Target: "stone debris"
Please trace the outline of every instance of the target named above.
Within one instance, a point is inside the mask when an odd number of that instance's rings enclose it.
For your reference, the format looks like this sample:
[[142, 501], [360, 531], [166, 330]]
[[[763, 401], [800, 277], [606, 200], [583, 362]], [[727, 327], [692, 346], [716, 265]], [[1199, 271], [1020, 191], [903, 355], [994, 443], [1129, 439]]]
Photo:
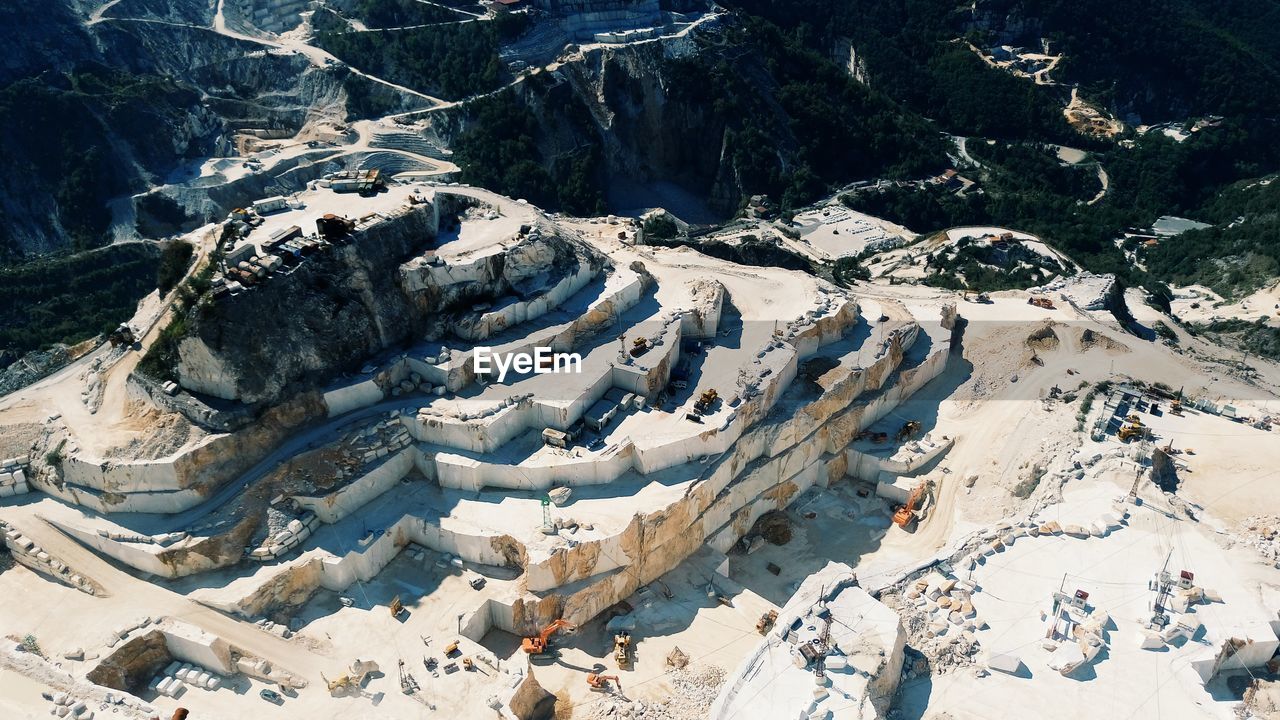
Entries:
[[1238, 531], [1238, 542], [1244, 546], [1252, 548], [1264, 559], [1280, 570], [1280, 516], [1255, 515], [1247, 518], [1241, 525]]
[[670, 669], [663, 678], [672, 691], [662, 699], [640, 700], [633, 701], [617, 695], [602, 696], [598, 701], [586, 706], [580, 704], [574, 707], [574, 717], [586, 720], [703, 720], [725, 681], [726, 673], [723, 669], [713, 665], [690, 665], [683, 668]]

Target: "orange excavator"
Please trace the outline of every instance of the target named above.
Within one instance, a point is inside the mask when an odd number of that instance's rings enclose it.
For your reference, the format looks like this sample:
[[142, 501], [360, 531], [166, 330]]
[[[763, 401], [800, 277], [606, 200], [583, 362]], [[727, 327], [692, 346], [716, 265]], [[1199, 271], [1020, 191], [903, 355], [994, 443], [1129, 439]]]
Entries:
[[589, 673], [586, 677], [587, 682], [590, 689], [596, 691], [608, 691], [610, 688], [609, 682], [611, 681], [617, 684], [618, 690], [623, 690], [618, 676], [611, 676], [594, 673]]
[[542, 630], [537, 636], [525, 637], [522, 643], [523, 650], [527, 653], [533, 655], [542, 654], [547, 650], [551, 636], [559, 630], [565, 630], [569, 632], [576, 631], [576, 626], [562, 619], [557, 619]]
[[928, 489], [927, 483], [920, 483], [910, 494], [905, 504], [897, 508], [893, 516], [893, 521], [896, 525], [905, 529], [913, 523], [916, 519], [916, 513]]

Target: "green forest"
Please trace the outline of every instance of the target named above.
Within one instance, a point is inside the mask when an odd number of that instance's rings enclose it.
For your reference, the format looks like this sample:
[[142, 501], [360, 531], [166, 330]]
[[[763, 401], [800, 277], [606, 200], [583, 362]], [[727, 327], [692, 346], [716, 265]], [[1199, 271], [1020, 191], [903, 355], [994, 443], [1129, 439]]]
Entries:
[[0, 269], [0, 349], [20, 353], [58, 343], [72, 344], [111, 330], [132, 316], [139, 298], [156, 288], [160, 249], [148, 242], [114, 246], [68, 257], [49, 257], [14, 267]]
[[315, 40], [317, 44], [352, 67], [424, 93], [450, 100], [456, 100], [495, 89], [508, 78], [497, 53], [501, 39], [518, 36], [524, 29], [522, 16], [504, 16], [510, 19], [432, 26], [400, 30], [379, 30], [367, 32], [348, 32], [333, 30], [318, 33]]

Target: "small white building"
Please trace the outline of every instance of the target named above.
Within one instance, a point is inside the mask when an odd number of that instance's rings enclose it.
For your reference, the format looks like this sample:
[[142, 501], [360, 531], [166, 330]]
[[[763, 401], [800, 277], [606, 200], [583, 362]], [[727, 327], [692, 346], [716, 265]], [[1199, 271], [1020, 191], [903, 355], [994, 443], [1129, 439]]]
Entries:
[[273, 196], [254, 201], [251, 206], [255, 213], [263, 215], [288, 209], [289, 206], [287, 198], [283, 196]]

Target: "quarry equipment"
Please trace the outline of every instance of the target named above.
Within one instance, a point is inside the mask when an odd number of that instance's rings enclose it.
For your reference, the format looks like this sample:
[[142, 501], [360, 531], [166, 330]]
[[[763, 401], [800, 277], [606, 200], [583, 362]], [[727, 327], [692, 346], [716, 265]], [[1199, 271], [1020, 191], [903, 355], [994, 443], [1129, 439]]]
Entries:
[[459, 651], [459, 641], [455, 640], [444, 648], [444, 655], [448, 658]]
[[614, 636], [614, 655], [615, 661], [620, 669], [625, 669], [630, 667], [632, 663], [632, 641], [630, 633], [626, 631], [622, 631]]
[[473, 660], [469, 657], [464, 657], [461, 661], [464, 670], [468, 671], [472, 671], [475, 669]]
[[523, 650], [528, 654], [542, 654], [548, 649], [550, 637], [558, 631], [563, 630], [570, 632], [576, 631], [576, 626], [562, 619], [557, 619], [543, 629], [537, 636], [525, 637], [522, 643]]
[[128, 346], [133, 345], [136, 340], [135, 333], [129, 325], [121, 323], [114, 331], [108, 335], [108, 340], [112, 347]]
[[393, 598], [389, 607], [390, 614], [394, 617], [397, 617], [404, 612], [404, 607], [399, 595], [398, 595]]
[[355, 230], [355, 221], [331, 213], [327, 213], [316, 220], [318, 234], [327, 241], [332, 242], [347, 237]]
[[704, 414], [708, 412], [715, 403], [718, 398], [718, 392], [714, 387], [702, 392], [694, 406], [695, 411]]
[[1028, 304], [1045, 309], [1055, 309], [1055, 305], [1051, 299], [1044, 297], [1035, 296], [1028, 298]]
[[630, 352], [631, 356], [638, 357], [648, 351], [649, 347], [649, 342], [647, 338], [640, 337], [633, 340]]
[[756, 624], [756, 631], [762, 635], [766, 634], [774, 625], [778, 617], [778, 613], [775, 609], [762, 614]]
[[903, 424], [897, 433], [895, 440], [899, 442], [909, 439], [918, 433], [922, 427], [919, 421], [911, 420]]
[[897, 508], [893, 516], [893, 521], [896, 525], [905, 529], [917, 520], [916, 512], [921, 504], [928, 489], [926, 483], [921, 483], [910, 493], [905, 504]]
[[610, 681], [617, 684], [619, 690], [623, 689], [622, 688], [619, 677], [615, 676], [602, 675], [595, 673], [589, 673], [586, 677], [589, 688], [595, 691], [606, 691], [610, 690]]
[[418, 682], [407, 669], [404, 660], [400, 658], [398, 667], [400, 687], [404, 694], [409, 695], [420, 689]]
[[1139, 437], [1143, 435], [1145, 428], [1139, 423], [1131, 422], [1128, 424], [1122, 425], [1118, 432], [1118, 438], [1122, 441], [1127, 441], [1133, 438]]
[[379, 671], [378, 662], [372, 660], [366, 661], [357, 659], [351, 665], [347, 672], [333, 680], [329, 680], [322, 675], [322, 679], [326, 684], [331, 696], [338, 697], [359, 690], [360, 685], [368, 674]]
[[336, 697], [344, 696], [357, 687], [358, 683], [348, 674], [344, 674], [333, 680], [329, 680], [322, 675], [322, 679], [326, 682], [327, 688], [331, 696]]
[[1182, 404], [1180, 399], [1173, 399], [1170, 403], [1170, 411], [1173, 415], [1180, 416], [1182, 415]]

